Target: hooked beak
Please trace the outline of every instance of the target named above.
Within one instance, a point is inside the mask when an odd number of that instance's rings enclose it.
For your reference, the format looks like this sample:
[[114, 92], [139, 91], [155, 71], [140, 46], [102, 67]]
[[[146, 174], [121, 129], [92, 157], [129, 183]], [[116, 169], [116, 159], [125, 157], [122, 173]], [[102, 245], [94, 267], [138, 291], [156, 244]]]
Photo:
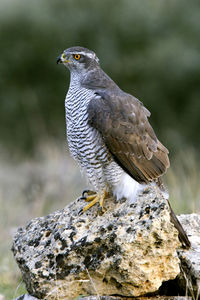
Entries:
[[64, 53], [62, 53], [57, 59], [56, 63], [58, 64], [63, 63], [68, 63], [71, 61], [66, 59], [66, 54]]
[[57, 64], [62, 63], [61, 55], [57, 58], [56, 62]]

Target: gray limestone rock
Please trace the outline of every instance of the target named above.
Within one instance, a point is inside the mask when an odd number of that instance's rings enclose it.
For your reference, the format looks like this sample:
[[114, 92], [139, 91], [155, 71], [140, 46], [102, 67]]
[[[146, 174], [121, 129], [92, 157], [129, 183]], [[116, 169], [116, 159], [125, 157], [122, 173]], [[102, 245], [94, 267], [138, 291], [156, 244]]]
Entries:
[[138, 297], [130, 298], [114, 296], [99, 296], [101, 297], [95, 296], [90, 296], [86, 297], [79, 297], [78, 300], [132, 300], [130, 299], [137, 300], [192, 300], [192, 297], [170, 296], [156, 296]]
[[184, 215], [179, 216], [179, 220], [182, 224], [184, 228], [187, 228], [187, 233], [190, 239], [191, 244], [191, 248], [187, 251], [179, 250], [178, 254], [181, 261], [181, 272], [178, 278], [180, 282], [179, 281], [180, 286], [185, 286], [189, 293], [192, 295], [193, 299], [198, 299], [198, 296], [200, 296], [200, 215], [194, 214]]
[[[71, 300], [81, 295], [110, 295], [139, 296], [157, 291], [163, 282], [174, 279], [180, 272], [180, 261], [176, 250], [180, 247], [177, 231], [170, 222], [170, 216], [167, 202], [156, 188], [151, 188], [142, 193], [134, 204], [129, 204], [126, 200], [118, 202], [111, 198], [105, 201], [105, 213], [100, 212], [97, 205], [79, 216], [79, 211], [85, 204], [83, 200], [77, 200], [61, 210], [44, 217], [34, 219], [25, 227], [19, 229], [14, 238], [13, 249], [15, 258], [21, 270], [28, 292], [39, 299], [66, 299]], [[179, 255], [184, 255], [185, 251], [181, 251]]]
[[[96, 295], [98, 296], [91, 296], [81, 297], [83, 296], [78, 297], [75, 299], [73, 300], [132, 300], [130, 299], [135, 300], [192, 300], [192, 297], [186, 296], [159, 296], [139, 297], [129, 297], [111, 296], [100, 296]], [[14, 300], [40, 300], [36, 298], [28, 295], [23, 295], [19, 297]]]
[[27, 294], [23, 294], [25, 295], [22, 295], [16, 298], [15, 300], [39, 300], [39, 299]]

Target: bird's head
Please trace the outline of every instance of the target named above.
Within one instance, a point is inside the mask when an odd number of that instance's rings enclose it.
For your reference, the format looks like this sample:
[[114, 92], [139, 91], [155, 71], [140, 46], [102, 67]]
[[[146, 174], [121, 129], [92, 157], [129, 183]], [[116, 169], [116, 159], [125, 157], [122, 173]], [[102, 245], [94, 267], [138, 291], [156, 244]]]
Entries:
[[74, 71], [79, 73], [89, 69], [91, 69], [99, 65], [99, 60], [94, 52], [86, 48], [80, 47], [76, 46], [78, 47], [72, 47], [67, 49], [58, 57], [57, 62], [58, 63], [63, 63], [69, 70], [74, 72]]

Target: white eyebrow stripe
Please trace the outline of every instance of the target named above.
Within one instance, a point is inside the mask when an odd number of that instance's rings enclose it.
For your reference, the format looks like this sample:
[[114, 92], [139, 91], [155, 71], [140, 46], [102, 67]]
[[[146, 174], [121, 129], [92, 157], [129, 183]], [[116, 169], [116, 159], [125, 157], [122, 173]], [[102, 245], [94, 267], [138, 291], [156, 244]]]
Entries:
[[99, 60], [96, 55], [92, 53], [87, 53], [78, 51], [76, 52], [71, 53], [74, 54], [78, 54], [87, 56], [92, 59], [95, 59], [96, 61], [100, 61]]

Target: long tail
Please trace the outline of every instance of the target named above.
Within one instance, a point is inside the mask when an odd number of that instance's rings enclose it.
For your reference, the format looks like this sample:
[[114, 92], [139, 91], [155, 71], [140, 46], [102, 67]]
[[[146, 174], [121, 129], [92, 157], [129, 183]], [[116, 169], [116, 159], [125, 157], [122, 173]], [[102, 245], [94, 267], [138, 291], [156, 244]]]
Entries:
[[[173, 223], [175, 227], [178, 231], [178, 233], [179, 239], [183, 246], [188, 249], [191, 247], [191, 244], [187, 236], [187, 235], [178, 219], [177, 218], [171, 207], [171, 206], [168, 200], [167, 199], [170, 210], [170, 219], [172, 223]], [[157, 178], [155, 181], [161, 192], [166, 192], [166, 189], [163, 183], [161, 178]]]
[[178, 235], [181, 242], [185, 247], [185, 248], [189, 249], [191, 246], [191, 244], [187, 236], [187, 235], [178, 219], [177, 218], [175, 214], [172, 209], [170, 204], [168, 200], [168, 202], [170, 210], [170, 215], [171, 221], [174, 225], [175, 227], [178, 231]]

